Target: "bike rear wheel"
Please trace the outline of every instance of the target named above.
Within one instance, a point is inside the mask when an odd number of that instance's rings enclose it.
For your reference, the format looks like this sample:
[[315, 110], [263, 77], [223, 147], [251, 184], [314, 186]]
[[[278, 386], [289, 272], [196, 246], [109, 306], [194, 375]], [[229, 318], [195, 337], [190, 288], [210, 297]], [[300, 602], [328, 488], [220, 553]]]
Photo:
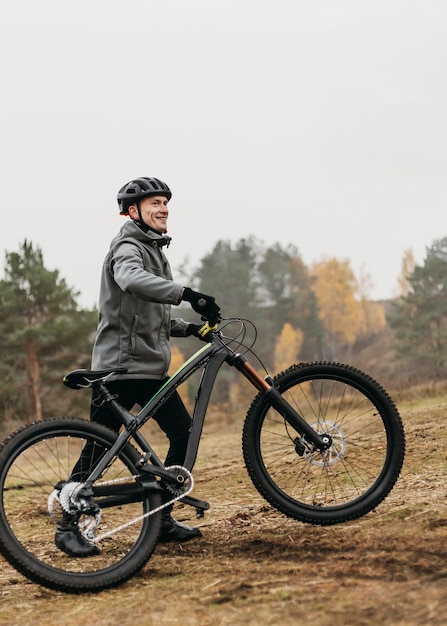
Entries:
[[284, 399], [320, 434], [330, 435], [332, 443], [329, 449], [323, 452], [314, 449], [286, 421], [271, 405], [268, 394], [261, 392], [255, 398], [245, 418], [242, 442], [245, 463], [252, 482], [262, 496], [276, 508], [288, 516], [308, 523], [326, 525], [339, 523], [365, 515], [383, 501], [394, 485], [399, 475], [404, 461], [405, 441], [403, 426], [397, 408], [385, 390], [370, 376], [350, 366], [325, 361], [295, 365], [275, 377], [274, 383]]
[[[142, 488], [139, 482], [137, 465], [141, 455], [128, 443], [92, 488], [99, 495], [93, 499], [101, 509], [100, 523], [95, 529], [100, 554], [86, 558], [72, 558], [55, 547], [54, 540], [57, 519], [61, 517], [63, 510], [57, 498], [51, 498], [52, 515], [49, 511], [48, 499], [60, 481], [67, 481], [83, 450], [83, 468], [94, 464], [104, 450], [109, 449], [116, 439], [116, 433], [98, 424], [70, 418], [58, 418], [29, 424], [8, 437], [0, 447], [0, 550], [7, 560], [20, 572], [31, 580], [49, 588], [77, 593], [92, 592], [119, 585], [137, 573], [151, 557], [159, 535], [161, 512], [157, 511], [113, 534], [107, 533], [157, 509], [162, 503], [155, 482], [152, 488]], [[128, 489], [139, 495], [126, 498], [122, 493]]]

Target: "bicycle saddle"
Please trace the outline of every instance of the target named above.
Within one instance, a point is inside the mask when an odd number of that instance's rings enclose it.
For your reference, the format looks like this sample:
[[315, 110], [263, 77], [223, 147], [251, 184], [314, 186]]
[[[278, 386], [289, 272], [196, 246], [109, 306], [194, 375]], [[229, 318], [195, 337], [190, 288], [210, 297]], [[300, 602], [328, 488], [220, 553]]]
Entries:
[[89, 387], [95, 382], [106, 378], [112, 374], [123, 374], [127, 372], [127, 368], [112, 368], [114, 369], [95, 370], [95, 371], [83, 369], [79, 369], [71, 371], [64, 376], [63, 383], [67, 386], [73, 389], [79, 389]]

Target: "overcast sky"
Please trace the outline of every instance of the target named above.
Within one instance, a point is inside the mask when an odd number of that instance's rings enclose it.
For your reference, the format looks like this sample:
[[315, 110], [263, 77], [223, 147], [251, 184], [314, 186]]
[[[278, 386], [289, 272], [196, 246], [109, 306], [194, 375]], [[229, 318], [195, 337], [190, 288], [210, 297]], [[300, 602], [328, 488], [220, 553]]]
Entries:
[[236, 241], [251, 234], [267, 244], [296, 245], [306, 265], [330, 256], [349, 261], [356, 275], [365, 272], [372, 278], [372, 298], [389, 298], [395, 293], [404, 250], [411, 249], [420, 265], [434, 240], [446, 237], [447, 161], [447, 2], [441, 0], [80, 0], [70, 3], [59, 0], [2, 0], [0, 7], [1, 109], [0, 167], [2, 184], [1, 269], [5, 251], [16, 251], [26, 237], [42, 249], [47, 269], [58, 269], [69, 286], [81, 292], [80, 305], [90, 307], [96, 304], [100, 269], [110, 241], [124, 221], [117, 213], [116, 192], [126, 181], [139, 176], [158, 176], [173, 189], [168, 232], [173, 238], [168, 254], [175, 273], [187, 256], [193, 268], [219, 239]]

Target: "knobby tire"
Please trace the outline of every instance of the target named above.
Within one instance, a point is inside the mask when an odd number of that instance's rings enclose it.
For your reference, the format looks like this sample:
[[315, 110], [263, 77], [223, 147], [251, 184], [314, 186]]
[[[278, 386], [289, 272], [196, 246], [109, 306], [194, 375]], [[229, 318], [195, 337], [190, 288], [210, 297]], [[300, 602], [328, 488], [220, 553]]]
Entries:
[[[49, 588], [73, 593], [94, 592], [120, 585], [141, 570], [150, 558], [157, 542], [160, 525], [160, 511], [98, 542], [100, 555], [84, 558], [72, 558], [57, 549], [54, 543], [56, 520], [48, 511], [48, 499], [58, 481], [66, 481], [83, 448], [92, 452], [109, 448], [117, 437], [114, 432], [101, 425], [73, 418], [56, 418], [27, 425], [9, 436], [0, 447], [0, 551], [17, 570], [33, 581]], [[114, 486], [105, 488], [106, 496], [96, 498], [103, 512], [99, 524], [95, 531], [97, 536], [159, 507], [162, 501], [158, 489], [143, 489], [133, 476], [138, 475], [137, 465], [141, 456], [133, 446], [127, 443], [118, 456], [100, 479], [105, 481], [118, 479], [121, 491], [128, 486], [141, 494], [130, 501], [122, 500], [123, 495], [113, 496]], [[55, 512], [60, 516], [62, 509]]]
[[308, 523], [322, 525], [336, 524], [361, 517], [379, 505], [391, 490], [399, 476], [404, 460], [405, 440], [402, 422], [395, 404], [381, 385], [368, 375], [348, 365], [326, 362], [315, 362], [294, 365], [274, 378], [274, 383], [283, 397], [319, 434], [328, 433], [332, 439], [332, 446], [325, 452], [314, 450], [270, 404], [268, 394], [261, 392], [256, 396], [246, 416], [242, 438], [244, 460], [252, 482], [261, 495], [274, 507], [289, 517]]

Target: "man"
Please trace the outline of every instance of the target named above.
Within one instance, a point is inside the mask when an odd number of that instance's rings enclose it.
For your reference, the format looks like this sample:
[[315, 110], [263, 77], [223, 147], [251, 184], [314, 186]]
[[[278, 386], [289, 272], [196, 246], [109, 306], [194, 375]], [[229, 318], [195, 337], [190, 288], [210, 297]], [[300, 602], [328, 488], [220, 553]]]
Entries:
[[[167, 235], [168, 203], [172, 195], [168, 185], [156, 178], [141, 177], [123, 185], [117, 196], [120, 214], [130, 218], [112, 241], [102, 269], [99, 302], [99, 319], [92, 357], [92, 370], [127, 367], [127, 374], [115, 375], [107, 384], [112, 393], [117, 395], [120, 403], [129, 410], [136, 404], [144, 406], [167, 379], [170, 362], [169, 336], [198, 335], [199, 325], [191, 324], [181, 319], [171, 319], [171, 305], [178, 305], [182, 300], [188, 301], [196, 312], [211, 320], [218, 320], [220, 309], [213, 297], [192, 290], [173, 281], [169, 264], [163, 250], [172, 241]], [[165, 462], [166, 466], [183, 464], [191, 425], [191, 419], [179, 395], [175, 392], [153, 417], [168, 437], [170, 445]], [[75, 525], [61, 521], [57, 527], [55, 541], [58, 548], [72, 556], [89, 556], [100, 553], [98, 547], [86, 540]], [[163, 509], [160, 541], [186, 541], [201, 536], [200, 530], [178, 523], [171, 515], [172, 506]], [[122, 423], [107, 405], [97, 406], [92, 398], [91, 419], [118, 431]], [[164, 494], [165, 502], [170, 499], [169, 494]]]

